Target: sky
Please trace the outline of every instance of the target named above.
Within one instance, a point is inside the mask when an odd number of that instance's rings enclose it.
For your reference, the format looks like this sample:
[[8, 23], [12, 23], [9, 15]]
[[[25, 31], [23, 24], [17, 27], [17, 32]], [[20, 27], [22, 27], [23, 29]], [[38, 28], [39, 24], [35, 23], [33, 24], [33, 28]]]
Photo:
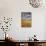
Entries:
[[21, 16], [22, 19], [31, 20], [32, 18], [31, 12], [23, 12], [22, 11]]

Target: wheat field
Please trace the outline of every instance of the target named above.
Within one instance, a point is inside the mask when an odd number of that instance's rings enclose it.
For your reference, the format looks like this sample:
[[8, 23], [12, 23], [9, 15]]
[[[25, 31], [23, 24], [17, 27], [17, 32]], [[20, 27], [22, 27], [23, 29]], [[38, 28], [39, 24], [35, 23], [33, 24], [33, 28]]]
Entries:
[[31, 27], [32, 25], [32, 20], [21, 20], [21, 27]]

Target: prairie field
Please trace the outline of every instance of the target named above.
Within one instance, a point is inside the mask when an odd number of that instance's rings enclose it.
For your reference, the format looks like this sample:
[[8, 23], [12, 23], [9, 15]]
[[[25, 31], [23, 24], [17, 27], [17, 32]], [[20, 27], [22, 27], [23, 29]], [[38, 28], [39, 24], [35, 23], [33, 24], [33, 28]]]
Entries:
[[21, 27], [31, 27], [32, 25], [32, 20], [21, 20]]

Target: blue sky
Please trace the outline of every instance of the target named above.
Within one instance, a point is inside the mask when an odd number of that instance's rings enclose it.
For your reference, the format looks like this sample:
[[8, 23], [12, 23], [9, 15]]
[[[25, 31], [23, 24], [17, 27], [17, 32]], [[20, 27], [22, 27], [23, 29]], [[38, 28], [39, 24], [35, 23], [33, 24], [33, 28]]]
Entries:
[[22, 12], [21, 15], [21, 19], [24, 19], [31, 20], [32, 18], [31, 12]]

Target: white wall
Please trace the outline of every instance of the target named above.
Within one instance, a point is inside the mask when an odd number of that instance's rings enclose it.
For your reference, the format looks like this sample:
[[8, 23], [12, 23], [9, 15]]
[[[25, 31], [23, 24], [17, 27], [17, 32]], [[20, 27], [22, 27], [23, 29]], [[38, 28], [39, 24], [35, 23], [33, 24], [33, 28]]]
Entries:
[[[30, 5], [28, 0], [0, 0], [0, 17], [7, 16], [5, 17], [9, 16], [7, 17], [13, 17], [13, 20], [12, 25], [10, 31], [7, 32], [11, 35], [13, 35], [9, 37], [14, 37], [14, 39], [21, 40], [26, 40], [30, 37], [31, 37], [35, 34], [36, 34], [38, 39], [40, 40], [44, 40], [45, 39], [44, 35], [45, 31], [44, 32], [45, 21], [44, 21], [46, 13], [46, 9], [44, 8], [32, 8]], [[21, 12], [32, 12], [32, 27], [30, 28], [22, 28], [21, 25]], [[0, 39], [2, 39], [2, 36], [0, 36]], [[1, 31], [0, 34], [2, 33]]]
[[45, 25], [44, 31], [45, 29], [44, 33], [44, 37], [46, 40], [46, 14], [45, 16], [45, 20], [44, 18], [45, 22], [44, 27]]

